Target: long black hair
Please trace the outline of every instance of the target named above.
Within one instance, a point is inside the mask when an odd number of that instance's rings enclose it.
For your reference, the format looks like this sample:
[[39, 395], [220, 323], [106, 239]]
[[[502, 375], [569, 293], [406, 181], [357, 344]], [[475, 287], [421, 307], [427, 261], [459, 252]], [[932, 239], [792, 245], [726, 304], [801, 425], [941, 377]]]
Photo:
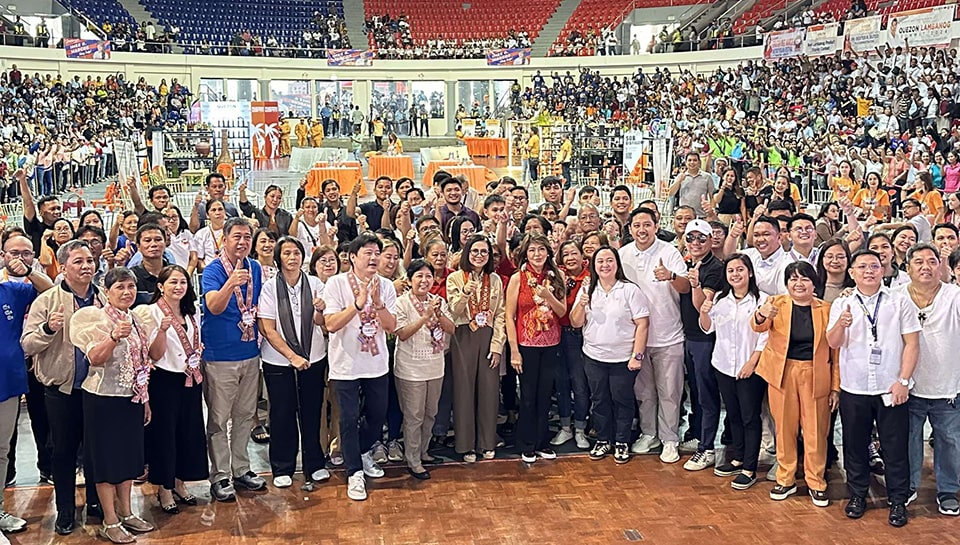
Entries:
[[748, 284], [748, 293], [752, 295], [758, 302], [760, 298], [760, 291], [757, 282], [754, 268], [752, 262], [745, 254], [739, 253], [734, 253], [727, 257], [723, 263], [723, 284], [721, 288], [714, 298], [715, 302], [721, 300], [734, 290], [727, 278], [726, 270], [729, 264], [734, 261], [739, 261], [744, 265], [747, 270], [749, 275]]
[[843, 250], [846, 256], [847, 264], [844, 268], [844, 279], [841, 288], [855, 287], [855, 284], [849, 272], [850, 260], [851, 254], [847, 245], [842, 239], [834, 238], [823, 243], [820, 247], [816, 265], [816, 272], [820, 282], [816, 294], [818, 298], [823, 298], [826, 286], [828, 275], [824, 265], [826, 251], [835, 246], [840, 246]]
[[197, 296], [192, 284], [191, 278], [186, 269], [179, 265], [169, 265], [162, 268], [157, 277], [157, 286], [153, 295], [150, 301], [151, 304], [156, 303], [162, 296], [160, 286], [166, 282], [174, 272], [179, 272], [185, 277], [187, 284], [187, 290], [179, 304], [181, 314], [186, 315], [194, 315], [196, 311]]
[[615, 274], [616, 280], [621, 282], [630, 283], [630, 281], [625, 275], [619, 254], [619, 252], [608, 245], [605, 245], [598, 248], [591, 259], [590, 264], [590, 282], [587, 293], [590, 298], [590, 304], [592, 304], [592, 297], [595, 290], [599, 283], [599, 279], [596, 268], [596, 260], [601, 251], [608, 250], [613, 254], [617, 265], [617, 270]]
[[517, 251], [517, 259], [518, 273], [522, 273], [525, 269], [527, 264], [527, 259], [526, 255], [530, 245], [537, 244], [541, 245], [546, 249], [547, 257], [543, 269], [546, 274], [545, 278], [550, 285], [555, 296], [559, 300], [564, 300], [566, 287], [562, 279], [561, 272], [556, 264], [551, 243], [545, 235], [537, 233], [531, 233], [524, 236]]

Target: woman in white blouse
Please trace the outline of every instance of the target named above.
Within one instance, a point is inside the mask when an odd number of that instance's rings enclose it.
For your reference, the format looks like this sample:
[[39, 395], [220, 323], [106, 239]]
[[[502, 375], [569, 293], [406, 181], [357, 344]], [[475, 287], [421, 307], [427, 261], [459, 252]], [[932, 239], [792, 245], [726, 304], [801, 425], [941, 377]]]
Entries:
[[331, 475], [325, 468], [326, 458], [320, 443], [320, 420], [327, 363], [326, 344], [323, 333], [325, 303], [322, 298], [324, 285], [319, 278], [303, 273], [304, 248], [298, 239], [286, 235], [277, 242], [274, 252], [274, 262], [279, 265], [279, 273], [274, 279], [264, 282], [259, 302], [259, 327], [266, 340], [261, 347], [264, 377], [269, 397], [269, 416], [271, 427], [269, 454], [274, 486], [281, 488], [290, 487], [297, 464], [297, 454], [301, 453], [304, 478], [309, 483], [327, 480]]
[[225, 203], [219, 199], [209, 199], [205, 206], [208, 224], [197, 231], [194, 238], [198, 261], [201, 270], [219, 257], [220, 252], [223, 242], [223, 229], [226, 217]]
[[198, 260], [194, 234], [189, 231], [187, 223], [176, 206], [171, 205], [161, 210], [167, 222], [166, 231], [169, 236], [169, 242], [168, 249], [174, 257], [175, 264], [179, 265], [192, 275], [197, 266]]
[[629, 462], [629, 442], [631, 438], [631, 427], [635, 412], [634, 384], [645, 355], [649, 322], [649, 303], [638, 286], [628, 280], [623, 271], [618, 252], [607, 246], [597, 249], [591, 261], [591, 275], [589, 284], [582, 285], [576, 303], [569, 313], [572, 327], [582, 327], [585, 369], [591, 392], [592, 409], [591, 417], [598, 441], [590, 452], [591, 460], [603, 460], [612, 450], [616, 464]]
[[[300, 207], [293, 219], [288, 234], [297, 238], [302, 244], [307, 256], [312, 256], [316, 248], [325, 245], [336, 246], [336, 241], [327, 230], [333, 226], [324, 221], [319, 220], [319, 205], [317, 199], [313, 197], [305, 197], [301, 202]], [[304, 259], [305, 263], [309, 260]]]
[[158, 486], [157, 496], [161, 507], [167, 513], [174, 514], [180, 512], [177, 503], [197, 506], [197, 498], [187, 492], [184, 482], [208, 479], [207, 443], [202, 403], [201, 345], [196, 293], [185, 268], [178, 265], [163, 267], [158, 275], [157, 286], [151, 304], [138, 307], [133, 312], [144, 319], [159, 323], [167, 316], [171, 325], [166, 331], [166, 350], [161, 358], [155, 361], [149, 386], [153, 419], [145, 431], [146, 460], [150, 468], [149, 482]]
[[761, 423], [761, 408], [767, 385], [763, 378], [754, 373], [769, 334], [755, 332], [750, 323], [754, 313], [768, 297], [758, 289], [751, 260], [743, 254], [736, 253], [725, 259], [725, 285], [713, 299], [708, 299], [701, 305], [699, 323], [704, 332], [716, 332], [716, 341], [712, 360], [722, 400], [726, 408], [731, 438], [729, 461], [714, 468], [716, 476], [736, 476], [730, 485], [737, 490], [745, 490], [755, 484], [762, 430]]
[[455, 328], [446, 302], [442, 297], [428, 293], [434, 283], [434, 268], [421, 258], [411, 262], [407, 270], [411, 290], [397, 299], [397, 337], [394, 373], [400, 407], [403, 414], [403, 428], [405, 444], [405, 456], [410, 474], [417, 479], [429, 479], [431, 474], [423, 468], [423, 458], [428, 458], [427, 450], [438, 408], [444, 374], [444, 350]]

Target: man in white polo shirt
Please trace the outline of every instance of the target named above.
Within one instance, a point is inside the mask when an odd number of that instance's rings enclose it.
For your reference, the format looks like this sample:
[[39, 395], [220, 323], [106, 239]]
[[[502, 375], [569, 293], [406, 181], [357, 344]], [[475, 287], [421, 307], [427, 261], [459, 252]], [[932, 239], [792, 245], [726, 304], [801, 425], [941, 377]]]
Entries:
[[620, 249], [619, 253], [626, 277], [638, 285], [651, 303], [646, 360], [635, 381], [635, 393], [640, 403], [640, 417], [641, 435], [631, 448], [632, 452], [639, 454], [648, 453], [663, 443], [660, 459], [667, 464], [679, 461], [679, 416], [684, 376], [684, 353], [679, 294], [689, 292], [690, 285], [686, 278], [687, 268], [679, 251], [671, 245], [658, 239], [656, 213], [642, 207], [631, 213], [630, 230], [635, 242]]
[[954, 363], [955, 354], [960, 353], [960, 287], [942, 282], [940, 278], [941, 258], [939, 250], [932, 245], [920, 243], [908, 250], [906, 257], [911, 283], [899, 290], [908, 298], [921, 326], [919, 358], [913, 376], [915, 381], [908, 404], [910, 420], [909, 448], [910, 468], [910, 498], [914, 497], [919, 486], [924, 458], [924, 425], [929, 418], [934, 438], [934, 475], [936, 480], [938, 509], [941, 514], [951, 516], [960, 515], [960, 502], [956, 499], [960, 487], [960, 415], [956, 403], [960, 387], [960, 371]]
[[[792, 261], [783, 250], [780, 241], [780, 224], [778, 219], [768, 216], [761, 216], [754, 222], [753, 239], [754, 247], [743, 249], [741, 253], [747, 256], [753, 265], [758, 286], [761, 291], [770, 295], [785, 294], [786, 290], [784, 279], [784, 269]], [[730, 255], [736, 251], [737, 238], [732, 228], [731, 233], [728, 237], [724, 247], [725, 255]]]
[[855, 519], [862, 517], [866, 508], [866, 496], [870, 486], [869, 446], [874, 423], [877, 429], [882, 447], [887, 493], [890, 509], [888, 522], [896, 528], [907, 524], [906, 502], [909, 496], [910, 475], [908, 453], [909, 413], [907, 403], [919, 352], [920, 323], [908, 297], [882, 286], [883, 270], [880, 254], [869, 250], [860, 250], [851, 257], [849, 270], [857, 289], [849, 296], [836, 299], [831, 308], [827, 339], [831, 347], [840, 350], [839, 366], [841, 379], [840, 412], [843, 425], [843, 456], [850, 498], [845, 508], [846, 516]]

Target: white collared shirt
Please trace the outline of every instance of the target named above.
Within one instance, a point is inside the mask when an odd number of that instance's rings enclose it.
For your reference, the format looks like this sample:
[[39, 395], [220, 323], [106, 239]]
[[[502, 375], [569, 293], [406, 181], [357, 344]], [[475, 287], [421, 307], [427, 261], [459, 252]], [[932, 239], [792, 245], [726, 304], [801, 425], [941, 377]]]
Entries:
[[[275, 329], [285, 341], [286, 336], [280, 323], [276, 280], [264, 280], [258, 306], [258, 317], [275, 320]], [[309, 312], [312, 318], [314, 310], [312, 305], [304, 310], [301, 304], [302, 277], [292, 288], [284, 281], [290, 303], [293, 323], [298, 340], [301, 333], [301, 312]], [[313, 328], [310, 356], [310, 363], [315, 363], [323, 359], [326, 355], [326, 344], [321, 327], [315, 325], [312, 320]], [[269, 341], [265, 340], [261, 345], [261, 358], [264, 363], [280, 366], [290, 366], [290, 361], [272, 346]], [[308, 276], [309, 288], [312, 292], [309, 298], [313, 301], [314, 295], [323, 296], [324, 292], [324, 285], [320, 279], [312, 276]]]
[[757, 248], [750, 247], [740, 251], [751, 260], [758, 287], [762, 292], [775, 295], [787, 293], [784, 278], [784, 270], [793, 260], [783, 251], [782, 247], [778, 247], [776, 251], [764, 260]]
[[960, 353], [960, 287], [951, 284], [941, 283], [941, 287], [930, 306], [920, 309], [910, 297], [905, 286], [897, 290], [907, 301], [909, 306], [916, 314], [921, 326], [919, 359], [912, 378], [916, 381], [910, 395], [928, 399], [953, 399], [960, 391], [960, 368], [954, 362], [956, 355]]
[[[330, 333], [328, 357], [329, 363], [329, 378], [333, 380], [352, 380], [366, 378], [376, 378], [389, 373], [389, 357], [385, 333], [381, 324], [374, 336], [378, 353], [374, 355], [362, 349], [360, 341], [361, 321], [359, 314], [355, 314], [347, 324], [337, 331]], [[355, 304], [356, 299], [347, 276], [353, 272], [346, 272], [331, 277], [326, 284], [323, 297], [326, 304], [324, 313], [327, 318]], [[397, 316], [397, 296], [393, 283], [385, 277], [379, 276], [379, 283], [382, 303], [391, 314]]]
[[[827, 330], [833, 328], [849, 304], [853, 318], [851, 326], [847, 328], [840, 350], [840, 363], [841, 389], [849, 393], [863, 395], [879, 395], [885, 393], [899, 379], [904, 345], [902, 335], [921, 331], [915, 307], [905, 295], [897, 291], [881, 287], [877, 293], [870, 297], [865, 297], [857, 289], [851, 296], [837, 298], [832, 305]], [[871, 352], [875, 346], [881, 350], [879, 365], [870, 364]], [[870, 320], [867, 315], [873, 316], [876, 310], [877, 340], [872, 337]], [[880, 302], [877, 310], [878, 297]]]
[[[608, 293], [598, 283], [589, 303], [585, 308], [586, 320], [582, 330], [583, 334], [583, 354], [594, 360], [607, 363], [621, 363], [629, 361], [632, 357], [636, 327], [634, 320], [650, 316], [649, 302], [636, 284], [618, 281]], [[583, 283], [576, 300], [589, 291], [589, 283]]]
[[805, 261], [816, 267], [817, 259], [818, 258], [820, 249], [816, 246], [812, 248], [809, 256], [805, 257], [799, 252], [795, 248], [791, 248], [790, 252], [786, 252], [787, 257], [789, 260], [788, 264], [791, 262]]
[[679, 276], [687, 277], [687, 268], [679, 251], [673, 246], [657, 238], [647, 250], [640, 250], [636, 243], [620, 248], [619, 253], [625, 276], [639, 287], [646, 299], [651, 302], [648, 338], [647, 346], [651, 348], [670, 346], [684, 341], [678, 292], [674, 289], [669, 281], [658, 282], [654, 276], [654, 270], [662, 258], [665, 268]]
[[188, 230], [186, 228], [178, 234], [171, 236], [171, 242], [168, 248], [174, 258], [175, 263], [185, 268], [189, 265], [191, 251], [192, 252], [196, 251], [195, 240], [195, 235]]
[[719, 372], [731, 377], [735, 377], [755, 352], [762, 351], [767, 343], [768, 332], [758, 333], [753, 330], [750, 323], [756, 310], [761, 306], [768, 296], [761, 292], [759, 299], [750, 294], [737, 302], [732, 291], [716, 302], [709, 312], [711, 326], [705, 333], [716, 332], [716, 341], [712, 356], [712, 365]]

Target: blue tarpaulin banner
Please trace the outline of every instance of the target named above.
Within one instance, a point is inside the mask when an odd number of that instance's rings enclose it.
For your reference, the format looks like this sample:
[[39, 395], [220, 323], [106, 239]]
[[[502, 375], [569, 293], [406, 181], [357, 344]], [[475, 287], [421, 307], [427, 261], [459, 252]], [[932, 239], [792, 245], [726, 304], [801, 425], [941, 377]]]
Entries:
[[367, 50], [350, 49], [342, 50], [331, 49], [327, 51], [327, 62], [328, 66], [372, 66], [375, 55], [373, 51]]
[[88, 39], [71, 39], [69, 38], [64, 40], [64, 48], [67, 58], [73, 58], [103, 60], [110, 59], [111, 53], [111, 45], [109, 41], [104, 41]]
[[531, 48], [515, 48], [513, 49], [501, 49], [488, 51], [486, 55], [487, 64], [492, 66], [511, 65], [520, 65], [529, 64], [531, 55]]

